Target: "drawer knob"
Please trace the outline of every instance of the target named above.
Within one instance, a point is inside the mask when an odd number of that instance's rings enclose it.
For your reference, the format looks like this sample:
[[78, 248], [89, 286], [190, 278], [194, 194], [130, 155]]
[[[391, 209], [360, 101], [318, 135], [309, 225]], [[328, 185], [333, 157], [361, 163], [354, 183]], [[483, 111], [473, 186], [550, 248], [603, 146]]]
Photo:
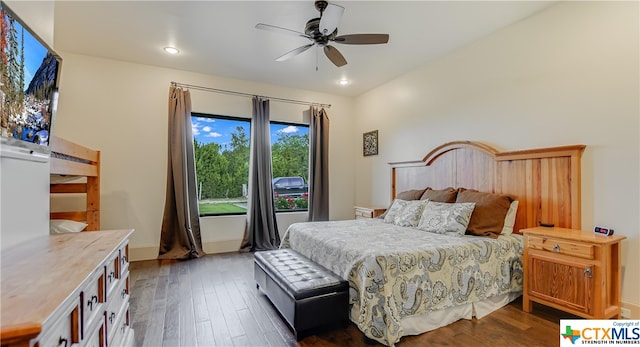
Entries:
[[122, 298], [125, 298], [126, 294], [127, 294], [126, 289], [123, 289], [121, 293]]
[[553, 252], [555, 252], [559, 253], [560, 251], [560, 246], [559, 244], [555, 244], [553, 247]]
[[113, 322], [116, 316], [116, 313], [115, 312], [111, 312], [111, 315], [109, 317], [109, 323], [112, 324], [113, 324]]
[[65, 338], [62, 337], [62, 335], [59, 339], [58, 344], [58, 346], [62, 346], [66, 347], [68, 342], [69, 341]]
[[593, 276], [592, 269], [589, 267], [584, 270], [584, 276], [588, 278], [592, 278]]
[[88, 300], [87, 305], [88, 306], [90, 311], [92, 311], [95, 304], [97, 304], [98, 300], [98, 297], [95, 295], [94, 294], [91, 298], [91, 299]]

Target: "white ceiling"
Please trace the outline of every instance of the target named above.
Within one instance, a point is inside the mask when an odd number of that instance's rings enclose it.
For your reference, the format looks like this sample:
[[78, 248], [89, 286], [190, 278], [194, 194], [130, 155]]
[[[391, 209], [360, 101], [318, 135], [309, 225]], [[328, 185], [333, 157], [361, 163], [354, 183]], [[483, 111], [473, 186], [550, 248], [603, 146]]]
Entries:
[[[55, 1], [54, 47], [57, 51], [83, 54], [226, 77], [348, 96], [358, 95], [418, 67], [550, 6], [552, 2], [536, 1], [335, 1], [347, 9], [338, 27], [339, 34], [372, 33], [389, 33], [389, 44], [364, 46], [335, 44], [349, 63], [338, 69], [318, 50], [316, 72], [316, 50], [313, 48], [285, 62], [275, 62], [276, 57], [310, 42], [304, 38], [255, 29], [255, 23], [265, 23], [303, 32], [307, 20], [319, 16], [312, 1]], [[180, 55], [170, 56], [162, 51], [164, 46], [175, 46], [181, 50]], [[347, 78], [353, 82], [344, 88], [336, 84], [342, 78]]]

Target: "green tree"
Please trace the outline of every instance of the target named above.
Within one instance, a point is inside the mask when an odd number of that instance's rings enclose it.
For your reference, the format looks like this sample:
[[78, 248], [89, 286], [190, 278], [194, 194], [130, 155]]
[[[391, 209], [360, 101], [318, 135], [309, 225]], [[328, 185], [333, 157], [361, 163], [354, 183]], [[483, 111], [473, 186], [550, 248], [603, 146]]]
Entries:
[[194, 140], [194, 149], [196, 161], [196, 173], [198, 185], [198, 190], [200, 199], [209, 199], [225, 197], [226, 188], [230, 179], [228, 174], [228, 160], [220, 154], [221, 146], [216, 143], [201, 144]]
[[309, 144], [309, 139], [308, 134], [303, 135], [297, 134], [280, 134], [277, 140], [272, 147], [272, 157], [273, 177], [301, 176], [308, 183]]
[[227, 169], [227, 173], [229, 176], [229, 181], [227, 187], [228, 191], [226, 197], [236, 198], [237, 197], [242, 197], [243, 193], [242, 185], [248, 185], [249, 163], [249, 149], [250, 141], [248, 136], [245, 132], [243, 127], [237, 126], [235, 130], [231, 135], [231, 141], [230, 145], [226, 146], [222, 154], [227, 160], [229, 164]]
[[6, 120], [8, 115], [23, 114], [22, 107], [24, 103], [24, 52], [23, 48], [24, 38], [24, 30], [23, 28], [20, 37], [20, 43], [18, 40], [18, 33], [15, 27], [15, 22], [13, 18], [6, 16], [3, 10], [2, 15], [2, 33], [3, 37], [2, 44], [2, 50], [3, 50], [0, 69], [2, 73], [2, 92], [5, 94], [2, 119]]

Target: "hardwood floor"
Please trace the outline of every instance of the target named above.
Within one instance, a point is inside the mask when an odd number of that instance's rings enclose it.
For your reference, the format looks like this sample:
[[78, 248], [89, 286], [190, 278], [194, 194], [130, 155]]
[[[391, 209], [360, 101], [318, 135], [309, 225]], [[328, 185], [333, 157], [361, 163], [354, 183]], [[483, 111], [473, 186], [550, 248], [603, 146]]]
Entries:
[[[249, 253], [232, 253], [219, 255], [211, 255], [188, 261], [165, 261], [153, 260], [130, 263], [130, 312], [137, 346], [182, 346], [186, 347], [205, 346], [356, 346], [366, 347], [382, 346], [367, 338], [352, 324], [347, 328], [309, 337], [297, 342], [287, 326], [263, 293], [257, 290], [253, 277], [253, 255]], [[559, 346], [559, 319], [576, 317], [536, 304], [532, 314], [524, 313], [521, 308], [521, 300], [516, 301], [480, 320], [461, 320], [442, 328], [417, 336], [405, 337], [396, 345], [400, 347], [427, 346]]]

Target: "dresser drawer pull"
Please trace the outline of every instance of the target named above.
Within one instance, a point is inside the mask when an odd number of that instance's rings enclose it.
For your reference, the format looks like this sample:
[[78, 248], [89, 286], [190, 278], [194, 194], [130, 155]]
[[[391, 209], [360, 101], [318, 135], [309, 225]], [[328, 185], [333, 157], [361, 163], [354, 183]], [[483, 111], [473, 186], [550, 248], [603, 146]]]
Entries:
[[58, 342], [58, 346], [62, 346], [66, 347], [68, 342], [68, 340], [66, 338], [60, 337]]
[[592, 278], [593, 276], [592, 269], [590, 268], [586, 268], [584, 271], [584, 276], [588, 278]]
[[121, 294], [122, 298], [126, 298], [125, 297], [127, 293], [126, 288], [122, 290]]
[[121, 327], [121, 330], [124, 335], [125, 329], [126, 331], [127, 324], [125, 323], [123, 323]]
[[122, 255], [121, 261], [122, 259], [122, 264], [123, 264], [127, 263], [127, 259], [126, 255]]
[[94, 294], [91, 298], [91, 299], [88, 300], [87, 305], [88, 306], [90, 311], [92, 311], [94, 307], [94, 305], [98, 303], [98, 297], [95, 295]]
[[116, 313], [115, 312], [111, 312], [111, 315], [109, 317], [109, 323], [112, 324], [113, 324], [113, 320], [115, 319], [116, 315]]
[[113, 271], [111, 271], [108, 277], [109, 283], [113, 282], [112, 281], [115, 277], [115, 272]]
[[553, 247], [553, 252], [559, 253], [560, 251], [560, 246], [559, 244], [555, 244]]

